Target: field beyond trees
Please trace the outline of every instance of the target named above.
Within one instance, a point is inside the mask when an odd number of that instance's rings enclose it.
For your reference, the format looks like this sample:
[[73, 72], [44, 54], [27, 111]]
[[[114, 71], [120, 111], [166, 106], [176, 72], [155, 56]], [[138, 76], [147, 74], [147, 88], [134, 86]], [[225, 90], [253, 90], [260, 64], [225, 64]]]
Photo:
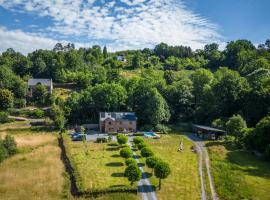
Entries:
[[270, 163], [266, 161], [261, 158], [243, 150], [237, 150], [218, 142], [209, 142], [207, 144], [210, 155], [212, 172], [215, 184], [216, 190], [218, 193], [220, 199], [238, 200], [241, 199], [268, 200], [270, 199]]
[[60, 148], [58, 147], [57, 136], [55, 132], [31, 129], [26, 123], [13, 123], [6, 126], [1, 125], [0, 138], [7, 134], [12, 135], [16, 141], [20, 152], [0, 163], [0, 199], [6, 199], [19, 200], [26, 199], [30, 200], [45, 199], [53, 199], [57, 200], [62, 198], [65, 194], [64, 187], [65, 187], [64, 166], [60, 158]]

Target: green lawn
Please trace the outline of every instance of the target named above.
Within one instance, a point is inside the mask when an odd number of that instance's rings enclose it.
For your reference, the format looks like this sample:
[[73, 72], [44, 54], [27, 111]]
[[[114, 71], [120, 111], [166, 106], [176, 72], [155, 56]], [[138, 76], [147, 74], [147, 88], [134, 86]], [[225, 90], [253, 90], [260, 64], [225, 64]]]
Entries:
[[[77, 184], [81, 191], [85, 191], [102, 190], [118, 188], [130, 188], [130, 183], [124, 175], [125, 166], [124, 159], [120, 157], [119, 152], [119, 146], [115, 143], [104, 143], [86, 142], [86, 145], [82, 142], [72, 142], [67, 135], [65, 138], [65, 145], [67, 149], [68, 155], [76, 172]], [[133, 194], [127, 194], [123, 193], [118, 195], [119, 197], [123, 196], [122, 200], [123, 199], [138, 199], [137, 195]], [[109, 194], [99, 198], [104, 199], [117, 199], [117, 195], [116, 197], [115, 194]], [[136, 186], [133, 187], [136, 188]]]
[[[196, 200], [200, 199], [200, 194], [201, 192], [199, 175], [198, 171], [198, 167], [197, 154], [191, 151], [192, 143], [184, 136], [171, 134], [169, 135], [162, 135], [161, 139], [147, 139], [147, 141], [154, 152], [156, 156], [161, 158], [170, 164], [172, 172], [170, 176], [162, 182], [162, 188], [159, 192], [158, 190], [157, 193], [159, 200], [176, 199], [181, 199]], [[180, 152], [177, 151], [182, 137], [184, 141], [184, 151]], [[151, 184], [158, 185], [158, 180], [154, 177], [150, 177]], [[146, 167], [144, 169], [151, 174], [151, 170]]]
[[65, 171], [64, 166], [60, 158], [60, 148], [58, 147], [57, 134], [54, 132], [42, 130], [34, 130], [27, 127], [25, 123], [9, 123], [11, 124], [1, 125], [0, 133], [0, 137], [3, 137], [7, 134], [11, 134], [15, 139], [19, 149], [19, 153], [3, 161], [0, 165], [0, 199], [20, 200], [23, 199], [33, 200], [40, 199], [59, 199], [63, 198], [65, 179], [63, 175]]
[[234, 150], [224, 146], [221, 142], [207, 142], [208, 150], [210, 155], [212, 172], [214, 179], [216, 189], [220, 198], [220, 199], [233, 200], [245, 199], [264, 200], [270, 200], [270, 162], [265, 161], [247, 152], [239, 150]]

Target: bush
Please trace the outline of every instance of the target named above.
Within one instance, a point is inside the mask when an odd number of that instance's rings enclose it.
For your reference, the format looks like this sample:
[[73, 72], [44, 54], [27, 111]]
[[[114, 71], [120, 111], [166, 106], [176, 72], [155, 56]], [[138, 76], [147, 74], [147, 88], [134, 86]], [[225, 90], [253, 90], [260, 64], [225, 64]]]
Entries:
[[26, 107], [26, 103], [27, 103], [25, 99], [15, 99], [14, 102], [14, 106], [17, 108], [22, 108]]
[[2, 139], [0, 137], [0, 163], [5, 159], [8, 157], [8, 152], [6, 148], [4, 147]]
[[8, 113], [6, 112], [0, 112], [0, 123], [5, 123], [9, 122]]
[[142, 142], [137, 145], [137, 146], [139, 150], [140, 150], [145, 147], [147, 147], [147, 144], [144, 142]]
[[160, 159], [154, 156], [150, 156], [152, 157], [148, 157], [146, 160], [146, 164], [148, 168], [154, 169], [156, 165], [160, 160]]
[[154, 155], [153, 151], [149, 148], [147, 147], [145, 147], [141, 149], [141, 153], [142, 157], [149, 157]]
[[13, 137], [9, 135], [6, 135], [5, 139], [3, 141], [3, 145], [6, 149], [8, 153], [8, 155], [13, 155], [17, 153], [17, 145]]
[[128, 140], [128, 137], [122, 134], [118, 134], [117, 137], [117, 141], [119, 144], [120, 145], [126, 144]]
[[137, 163], [135, 159], [133, 158], [128, 158], [125, 160], [125, 164], [128, 166], [133, 164], [134, 165], [138, 164]]
[[211, 125], [216, 128], [224, 129], [225, 127], [226, 122], [223, 120], [219, 118], [217, 119], [215, 119], [212, 123]]
[[158, 124], [157, 126], [156, 124], [155, 130], [164, 134], [168, 134], [171, 130], [172, 129], [167, 126], [162, 124]]
[[14, 97], [12, 96], [14, 96], [12, 92], [6, 89], [0, 89], [0, 110], [6, 110], [13, 107], [14, 99]]
[[36, 109], [32, 111], [31, 116], [35, 118], [43, 118], [45, 114], [45, 112], [41, 109]]
[[107, 138], [97, 138], [96, 141], [98, 143], [107, 143], [108, 142]]
[[140, 180], [142, 176], [142, 172], [141, 171], [137, 165], [131, 164], [133, 165], [129, 165], [125, 170], [125, 173], [124, 174], [128, 179], [131, 183], [132, 186], [135, 181], [139, 181]]
[[159, 189], [161, 189], [161, 179], [165, 179], [166, 178], [170, 175], [171, 171], [169, 164], [165, 162], [161, 161], [159, 161], [155, 166], [154, 171], [155, 175], [159, 180]]
[[122, 149], [121, 148], [120, 153], [121, 157], [125, 158], [129, 158], [132, 157], [133, 154], [131, 149], [128, 147], [126, 147]]
[[240, 116], [242, 115], [233, 115], [226, 123], [226, 129], [228, 133], [229, 134], [234, 136], [238, 138], [241, 137], [241, 129], [246, 128], [247, 126], [245, 120]]
[[133, 138], [133, 141], [136, 146], [140, 143], [144, 142], [144, 138], [140, 137], [137, 137]]

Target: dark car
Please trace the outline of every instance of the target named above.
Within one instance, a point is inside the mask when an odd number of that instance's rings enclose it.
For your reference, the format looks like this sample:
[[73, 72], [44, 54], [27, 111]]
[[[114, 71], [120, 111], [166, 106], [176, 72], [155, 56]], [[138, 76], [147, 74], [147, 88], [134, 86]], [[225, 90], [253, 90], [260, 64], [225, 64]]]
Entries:
[[86, 139], [85, 135], [81, 134], [77, 134], [73, 135], [71, 139], [73, 140], [71, 141], [84, 141], [82, 140]]

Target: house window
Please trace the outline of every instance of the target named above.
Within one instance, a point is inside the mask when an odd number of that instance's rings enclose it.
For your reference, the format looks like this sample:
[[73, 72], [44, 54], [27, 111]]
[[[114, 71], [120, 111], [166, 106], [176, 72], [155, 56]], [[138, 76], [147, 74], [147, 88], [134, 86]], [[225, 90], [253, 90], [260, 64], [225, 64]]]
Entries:
[[109, 125], [111, 125], [111, 122], [108, 122]]
[[130, 125], [134, 124], [132, 123], [134, 122], [129, 122]]

